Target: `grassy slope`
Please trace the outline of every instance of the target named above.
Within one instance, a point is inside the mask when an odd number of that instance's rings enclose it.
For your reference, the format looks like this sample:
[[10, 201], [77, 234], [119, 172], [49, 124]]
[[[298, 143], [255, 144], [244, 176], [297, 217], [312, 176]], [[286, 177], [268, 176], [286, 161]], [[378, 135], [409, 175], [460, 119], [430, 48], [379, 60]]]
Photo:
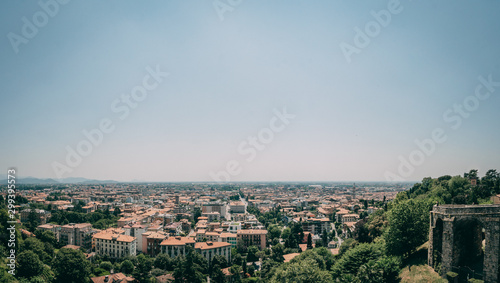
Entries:
[[426, 243], [418, 248], [417, 252], [410, 258], [402, 269], [400, 273], [401, 282], [433, 282], [446, 283], [447, 281], [439, 276], [431, 267], [427, 265], [427, 259], [428, 243]]

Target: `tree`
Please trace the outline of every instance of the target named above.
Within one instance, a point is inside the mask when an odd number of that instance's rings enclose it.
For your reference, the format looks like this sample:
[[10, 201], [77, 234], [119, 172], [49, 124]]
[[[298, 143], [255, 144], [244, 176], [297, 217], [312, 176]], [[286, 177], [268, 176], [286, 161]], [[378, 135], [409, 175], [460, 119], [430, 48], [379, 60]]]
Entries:
[[134, 269], [134, 265], [131, 261], [127, 259], [128, 260], [124, 260], [121, 265], [120, 271], [126, 274], [130, 274], [132, 273]]
[[201, 273], [202, 268], [195, 260], [195, 253], [192, 249], [188, 249], [185, 257], [177, 257], [177, 264], [174, 270], [173, 275], [175, 279], [174, 283], [199, 283], [204, 281], [204, 276], [202, 272]]
[[308, 234], [307, 243], [307, 249], [312, 249], [313, 247], [312, 242], [312, 238], [310, 233]]
[[121, 211], [119, 207], [115, 207], [114, 212], [113, 210], [113, 214], [116, 218], [117, 217], [121, 214]]
[[274, 246], [273, 245], [272, 250], [271, 259], [276, 262], [280, 263], [284, 262], [284, 258], [283, 256], [284, 252], [284, 248], [282, 244], [278, 244]]
[[288, 228], [283, 229], [281, 236], [283, 239], [287, 239], [291, 233], [291, 229], [287, 227]]
[[383, 255], [383, 245], [379, 243], [375, 244], [376, 243], [369, 244], [363, 243], [345, 252], [339, 260], [335, 262], [334, 266], [332, 268], [332, 273], [335, 278], [341, 277], [343, 273], [344, 274], [349, 274], [356, 275], [359, 269], [362, 265], [367, 263], [373, 260], [375, 261]]
[[113, 264], [111, 262], [107, 261], [104, 261], [100, 263], [99, 267], [107, 271], [111, 271], [112, 268], [113, 270]]
[[40, 225], [40, 221], [35, 209], [34, 208], [30, 208], [30, 211], [27, 218], [27, 227], [30, 232], [34, 232], [37, 226]]
[[328, 271], [320, 269], [315, 261], [311, 259], [305, 259], [305, 260], [288, 264], [285, 264], [279, 267], [275, 270], [274, 274], [269, 282], [309, 282], [322, 283], [333, 282], [332, 276]]
[[410, 199], [410, 200], [395, 203], [389, 214], [389, 227], [387, 232], [385, 235], [387, 250], [389, 254], [407, 257], [419, 246], [427, 240], [429, 226], [428, 222], [429, 216], [429, 204], [423, 201]]
[[351, 238], [349, 238], [342, 242], [342, 243], [339, 249], [339, 254], [341, 255], [343, 254], [357, 245], [358, 243], [357, 241]]
[[87, 282], [90, 274], [90, 263], [86, 259], [84, 255], [81, 251], [65, 248], [61, 248], [58, 252], [52, 264], [52, 268], [56, 275], [56, 282], [67, 282], [69, 278], [75, 282]]
[[237, 252], [241, 254], [241, 253], [245, 253], [247, 252], [247, 248], [244, 241], [242, 240], [244, 239], [238, 238], [236, 246]]
[[324, 247], [328, 247], [328, 234], [326, 230], [323, 230], [322, 233], [321, 238], [322, 242], [322, 246]]
[[45, 243], [49, 243], [53, 246], [56, 246], [57, 244], [57, 240], [53, 232], [52, 231], [42, 230], [35, 230], [34, 235], [35, 233], [36, 238]]
[[162, 253], [155, 258], [154, 263], [155, 268], [159, 268], [164, 270], [171, 271], [173, 270], [173, 265], [172, 260], [168, 254]]
[[327, 248], [321, 247], [322, 248], [317, 248], [309, 250], [307, 250], [303, 252], [298, 256], [294, 258], [290, 261], [291, 263], [296, 262], [301, 262], [306, 259], [311, 259], [315, 261], [320, 269], [323, 270], [328, 270], [332, 267], [335, 262], [335, 257]]
[[149, 272], [151, 271], [153, 264], [153, 258], [152, 260], [149, 256], [142, 254], [141, 254], [137, 257], [138, 263], [136, 268], [134, 271], [133, 276], [138, 280], [141, 282], [144, 282], [148, 280], [150, 276]]
[[274, 239], [279, 239], [281, 235], [281, 229], [278, 225], [274, 224], [270, 224], [272, 225], [269, 225], [267, 230], [268, 230], [269, 239], [272, 241]]
[[202, 213], [201, 209], [199, 207], [195, 207], [194, 209], [193, 216], [195, 223], [197, 222], [199, 217], [201, 217]]
[[[22, 250], [30, 250], [37, 254], [41, 261], [44, 262], [49, 262], [53, 259], [52, 258], [51, 254], [53, 254], [53, 247], [44, 245], [41, 241], [34, 237], [30, 237], [25, 240], [22, 245]], [[46, 252], [49, 251], [49, 253]]]
[[39, 258], [37, 254], [30, 250], [21, 252], [18, 256], [17, 261], [18, 265], [17, 274], [22, 277], [29, 278], [40, 275], [43, 270], [43, 262]]
[[259, 260], [259, 258], [257, 256], [258, 251], [259, 253], [259, 248], [256, 246], [251, 246], [248, 248], [247, 261], [250, 262], [254, 262]]

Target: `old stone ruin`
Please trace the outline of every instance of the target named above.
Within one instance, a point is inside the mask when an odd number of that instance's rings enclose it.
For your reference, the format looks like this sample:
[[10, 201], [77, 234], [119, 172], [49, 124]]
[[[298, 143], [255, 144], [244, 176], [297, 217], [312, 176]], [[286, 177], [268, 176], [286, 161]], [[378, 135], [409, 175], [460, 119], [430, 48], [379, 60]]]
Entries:
[[458, 274], [459, 281], [466, 282], [468, 278], [474, 278], [490, 282], [500, 282], [499, 272], [500, 238], [500, 205], [434, 205], [433, 209], [430, 214], [430, 224], [428, 258], [428, 264], [442, 276], [446, 278], [448, 271]]

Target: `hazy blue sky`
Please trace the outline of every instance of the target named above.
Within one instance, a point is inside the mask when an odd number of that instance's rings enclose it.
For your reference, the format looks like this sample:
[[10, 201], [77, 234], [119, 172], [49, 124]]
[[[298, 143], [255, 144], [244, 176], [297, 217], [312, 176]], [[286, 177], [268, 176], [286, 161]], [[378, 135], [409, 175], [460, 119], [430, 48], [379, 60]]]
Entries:
[[[500, 109], [500, 47], [500, 3], [496, 1], [403, 1], [398, 5], [389, 1], [228, 1], [182, 1], [73, 1], [55, 6], [53, 1], [40, 0], [49, 4], [46, 13], [37, 1], [1, 1], [0, 6], [0, 60], [1, 95], [0, 168], [4, 174], [9, 166], [17, 166], [19, 175], [50, 178], [65, 177], [83, 177], [100, 179], [166, 181], [212, 181], [211, 175], [237, 163], [230, 181], [295, 181], [386, 180], [389, 172], [408, 180], [419, 180], [426, 176], [457, 175], [476, 167], [481, 177], [489, 168], [500, 169]], [[150, 83], [148, 68], [168, 73], [126, 117], [112, 107], [114, 101], [140, 87], [145, 79]], [[74, 149], [86, 138], [82, 131], [97, 128], [103, 119], [109, 119], [114, 127], [75, 167], [66, 162], [67, 147]], [[247, 139], [262, 132], [262, 137], [268, 138], [270, 120], [281, 129], [254, 155]], [[432, 138], [432, 132], [439, 127], [446, 138], [425, 154], [415, 153], [419, 148], [414, 141]], [[286, 126], [272, 117], [284, 109], [295, 116]], [[360, 36], [356, 28], [371, 32], [367, 46], [354, 43]], [[359, 49], [347, 59], [340, 47], [348, 45]], [[480, 83], [479, 76], [491, 79], [494, 83]], [[402, 169], [402, 159], [415, 161]], [[465, 104], [462, 114], [452, 107]], [[477, 88], [482, 99], [474, 97]], [[380, 15], [379, 24], [372, 11]], [[121, 101], [114, 107], [125, 107]]]

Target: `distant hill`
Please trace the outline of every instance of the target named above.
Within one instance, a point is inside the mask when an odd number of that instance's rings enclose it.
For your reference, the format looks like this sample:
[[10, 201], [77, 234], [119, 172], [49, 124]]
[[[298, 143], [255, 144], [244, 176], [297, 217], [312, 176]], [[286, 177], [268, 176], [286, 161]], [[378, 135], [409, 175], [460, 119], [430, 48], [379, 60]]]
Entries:
[[[112, 180], [100, 180], [81, 178], [77, 177], [73, 177], [58, 179], [44, 179], [32, 177], [19, 177], [15, 180], [17, 184], [31, 185], [38, 184], [94, 184], [115, 183], [119, 182]], [[1, 176], [4, 178], [0, 182], [0, 184], [7, 184], [6, 176]]]

